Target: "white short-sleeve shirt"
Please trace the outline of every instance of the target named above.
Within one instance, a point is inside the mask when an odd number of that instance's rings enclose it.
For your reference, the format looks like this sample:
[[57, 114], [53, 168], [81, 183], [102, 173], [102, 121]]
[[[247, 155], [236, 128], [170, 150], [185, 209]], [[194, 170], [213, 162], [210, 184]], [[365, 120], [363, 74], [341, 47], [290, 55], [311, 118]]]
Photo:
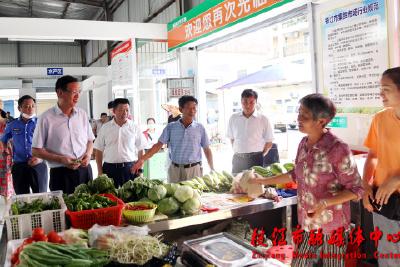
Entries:
[[[94, 136], [86, 113], [83, 109], [76, 107], [73, 110], [71, 116], [65, 115], [57, 105], [49, 109], [42, 114], [38, 119], [37, 125], [35, 129], [32, 144], [32, 148], [43, 148], [53, 153], [66, 156], [73, 158], [81, 158], [86, 151], [88, 142], [94, 140]], [[49, 161], [49, 166], [52, 168], [65, 166], [57, 162], [53, 162]]]
[[104, 162], [113, 163], [120, 163], [137, 161], [138, 157], [138, 151], [143, 150], [146, 146], [147, 142], [144, 135], [138, 126], [131, 120], [127, 120], [127, 122], [121, 126], [118, 125], [114, 119], [104, 124], [98, 134], [94, 144], [94, 148], [103, 152], [103, 158]]
[[243, 153], [262, 152], [266, 142], [273, 142], [273, 130], [271, 124], [266, 116], [256, 111], [247, 119], [243, 114], [243, 112], [236, 113], [232, 115], [229, 121], [227, 132], [227, 137], [234, 140], [233, 145], [233, 149], [235, 153]]

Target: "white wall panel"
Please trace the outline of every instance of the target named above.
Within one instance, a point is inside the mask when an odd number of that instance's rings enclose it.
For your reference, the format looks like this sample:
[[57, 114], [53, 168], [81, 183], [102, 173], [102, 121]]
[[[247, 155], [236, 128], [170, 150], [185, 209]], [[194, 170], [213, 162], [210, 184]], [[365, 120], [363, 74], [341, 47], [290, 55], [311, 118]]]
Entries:
[[41, 65], [50, 63], [67, 64], [81, 64], [81, 51], [79, 45], [69, 45], [48, 43], [48, 44], [41, 43], [37, 44], [33, 43], [21, 43], [20, 48], [21, 53], [20, 57], [21, 59], [21, 63], [23, 66], [28, 65]]
[[17, 47], [16, 43], [0, 43], [0, 66], [4, 67], [5, 66], [16, 66], [17, 64]]

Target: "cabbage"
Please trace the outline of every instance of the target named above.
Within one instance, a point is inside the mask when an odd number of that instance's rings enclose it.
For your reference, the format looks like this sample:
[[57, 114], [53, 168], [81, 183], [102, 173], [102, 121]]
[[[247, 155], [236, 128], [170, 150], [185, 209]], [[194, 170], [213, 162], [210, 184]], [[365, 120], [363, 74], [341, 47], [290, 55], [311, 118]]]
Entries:
[[193, 198], [201, 199], [200, 198], [200, 190], [196, 189], [194, 189], [193, 192]]
[[174, 199], [176, 198], [170, 197], [166, 198], [165, 198], [158, 202], [158, 208], [157, 206], [158, 211], [166, 215], [171, 215], [175, 213], [179, 210], [179, 204], [177, 200]]
[[183, 203], [187, 200], [193, 197], [193, 190], [190, 186], [184, 185], [176, 189], [174, 196], [179, 202]]
[[174, 194], [177, 188], [181, 186], [180, 185], [176, 183], [172, 183], [170, 184], [166, 184], [164, 185], [167, 190], [167, 196], [174, 196]]
[[186, 214], [191, 215], [196, 213], [200, 210], [201, 204], [200, 200], [197, 198], [190, 198], [182, 205], [181, 209], [182, 213], [186, 215]]
[[165, 198], [165, 197], [167, 193], [167, 189], [162, 185], [157, 185], [148, 190], [148, 198], [153, 201], [156, 202], [160, 201], [161, 199]]

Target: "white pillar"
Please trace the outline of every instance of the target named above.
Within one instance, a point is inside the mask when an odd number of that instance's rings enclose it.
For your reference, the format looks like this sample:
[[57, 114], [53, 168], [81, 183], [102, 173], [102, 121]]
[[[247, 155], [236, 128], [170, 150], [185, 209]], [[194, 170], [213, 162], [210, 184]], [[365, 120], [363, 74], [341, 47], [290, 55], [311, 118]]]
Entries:
[[22, 97], [24, 95], [29, 95], [36, 99], [36, 89], [34, 88], [33, 87], [31, 82], [26, 82], [28, 83], [23, 82], [22, 84], [22, 88], [19, 89], [19, 97]]

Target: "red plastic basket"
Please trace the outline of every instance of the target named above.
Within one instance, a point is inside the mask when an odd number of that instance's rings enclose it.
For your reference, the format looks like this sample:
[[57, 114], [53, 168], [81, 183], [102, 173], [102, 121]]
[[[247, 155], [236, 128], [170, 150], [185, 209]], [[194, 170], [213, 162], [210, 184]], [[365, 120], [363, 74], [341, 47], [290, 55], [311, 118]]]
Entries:
[[117, 203], [117, 205], [110, 207], [91, 210], [86, 210], [73, 212], [68, 210], [64, 213], [69, 217], [72, 227], [82, 229], [87, 229], [91, 228], [94, 224], [105, 225], [113, 225], [118, 226], [121, 222], [122, 210], [124, 206], [124, 202], [120, 199], [111, 194], [101, 194], [99, 195], [104, 196]]

